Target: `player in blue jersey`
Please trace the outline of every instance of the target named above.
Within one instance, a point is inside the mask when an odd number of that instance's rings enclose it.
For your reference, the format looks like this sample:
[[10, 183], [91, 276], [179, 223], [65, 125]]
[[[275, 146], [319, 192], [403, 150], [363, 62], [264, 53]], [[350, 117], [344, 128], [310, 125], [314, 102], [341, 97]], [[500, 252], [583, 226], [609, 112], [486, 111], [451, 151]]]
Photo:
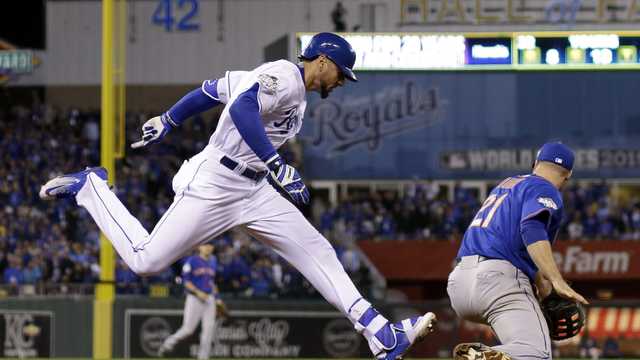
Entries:
[[457, 265], [449, 276], [447, 289], [453, 309], [461, 318], [490, 325], [500, 342], [499, 346], [489, 347], [479, 343], [458, 345], [454, 350], [454, 359], [505, 359], [552, 359], [551, 344], [548, 328], [537, 299], [545, 298], [553, 289], [562, 297], [586, 304], [586, 300], [566, 283], [554, 261], [551, 249], [562, 220], [563, 202], [559, 191], [571, 176], [574, 160], [573, 151], [562, 143], [553, 142], [544, 144], [537, 154], [532, 174], [509, 177], [496, 186], [487, 198], [466, 231], [456, 259]]
[[216, 319], [216, 302], [222, 301], [217, 298], [217, 288], [214, 281], [216, 261], [212, 254], [214, 247], [211, 242], [198, 246], [198, 254], [190, 257], [185, 261], [182, 270], [183, 283], [187, 294], [184, 308], [183, 323], [178, 331], [165, 339], [157, 354], [162, 357], [165, 353], [172, 351], [177, 342], [191, 335], [201, 321], [201, 329], [200, 342], [197, 359], [209, 359]]

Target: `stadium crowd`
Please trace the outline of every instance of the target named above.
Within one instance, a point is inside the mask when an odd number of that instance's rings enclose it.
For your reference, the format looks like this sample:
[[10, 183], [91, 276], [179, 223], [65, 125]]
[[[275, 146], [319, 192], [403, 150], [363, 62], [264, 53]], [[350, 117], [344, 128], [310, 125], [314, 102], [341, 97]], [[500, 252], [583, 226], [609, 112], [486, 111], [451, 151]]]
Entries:
[[[99, 116], [98, 112], [62, 111], [44, 106], [35, 106], [31, 109], [16, 107], [0, 114], [0, 286], [15, 287], [25, 284], [92, 284], [98, 280], [99, 230], [84, 210], [70, 201], [45, 202], [38, 199], [39, 188], [50, 177], [99, 164]], [[481, 203], [469, 190], [456, 186], [452, 202], [432, 183], [419, 183], [403, 192], [382, 191], [351, 195], [334, 206], [314, 205], [311, 218], [332, 243], [345, 267], [360, 287], [365, 288], [370, 285], [370, 278], [354, 243], [362, 239], [389, 240], [436, 239], [455, 239], [460, 237]], [[214, 119], [196, 117], [166, 137], [162, 144], [138, 151], [129, 151], [118, 167], [116, 194], [147, 229], [151, 229], [172, 202], [171, 179], [182, 162], [205, 146], [216, 124]], [[258, 242], [237, 231], [231, 231], [216, 239], [217, 283], [223, 293], [246, 297], [284, 297], [319, 296], [296, 270]], [[612, 197], [606, 182], [587, 186], [572, 184], [565, 193], [567, 212], [571, 216], [563, 228], [562, 237], [576, 239], [640, 239], [640, 202], [619, 205]], [[117, 261], [116, 280], [119, 293], [146, 293], [152, 283], [176, 283], [180, 273], [180, 263], [155, 276], [142, 279], [129, 270], [122, 261]], [[128, 114], [127, 145], [138, 139], [140, 126], [148, 117], [145, 113]], [[288, 162], [303, 170], [300, 147], [294, 144], [280, 151]]]
[[[39, 188], [51, 176], [77, 171], [83, 167], [99, 165], [99, 113], [58, 110], [43, 106], [31, 109], [17, 107], [8, 112], [0, 112], [0, 218], [0, 284], [11, 289], [22, 285], [65, 284], [93, 284], [99, 278], [99, 230], [83, 208], [76, 206], [72, 200], [45, 202], [38, 199]], [[196, 117], [166, 138], [162, 145], [139, 151], [130, 151], [119, 164], [115, 192], [149, 231], [171, 204], [173, 197], [171, 180], [181, 163], [204, 147], [216, 124], [201, 117]], [[215, 240], [218, 261], [217, 282], [222, 293], [246, 297], [314, 297], [318, 295], [306, 280], [288, 264], [258, 242], [237, 231], [232, 231]], [[164, 272], [148, 278], [139, 278], [119, 259], [116, 264], [116, 280], [118, 293], [146, 293], [153, 283], [170, 284], [178, 282], [182, 265], [178, 262]], [[359, 262], [353, 247], [337, 243], [333, 245], [341, 258], [346, 259], [347, 268], [363, 287], [367, 286], [367, 269]], [[149, 117], [139, 113], [128, 116], [127, 144], [137, 140], [139, 126]], [[288, 162], [299, 167], [300, 152], [294, 147], [287, 147], [281, 152]]]
[[[455, 185], [453, 201], [448, 200], [448, 196], [433, 184], [420, 184], [409, 186], [402, 195], [396, 191], [381, 191], [352, 195], [343, 199], [335, 206], [322, 209], [318, 221], [319, 229], [325, 233], [338, 229], [341, 237], [351, 237], [357, 240], [369, 239], [378, 240], [410, 240], [414, 239], [453, 240], [459, 239], [473, 218], [481, 203], [471, 190]], [[608, 184], [603, 181], [586, 185], [571, 183], [563, 191], [565, 210], [565, 220], [558, 238], [586, 241], [602, 239], [615, 240], [640, 240], [640, 199], [635, 198], [622, 202], [612, 195]]]

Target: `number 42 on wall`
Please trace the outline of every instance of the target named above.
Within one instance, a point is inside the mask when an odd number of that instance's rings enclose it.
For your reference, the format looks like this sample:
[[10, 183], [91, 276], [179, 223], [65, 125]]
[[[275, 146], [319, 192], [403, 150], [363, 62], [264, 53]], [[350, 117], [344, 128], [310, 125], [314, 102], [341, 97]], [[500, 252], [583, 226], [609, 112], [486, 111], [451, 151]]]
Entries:
[[[156, 8], [152, 16], [152, 24], [159, 26], [164, 26], [166, 32], [170, 32], [174, 30], [174, 26], [176, 31], [197, 31], [200, 29], [200, 25], [195, 18], [198, 14], [199, 6], [199, 0], [159, 0]], [[178, 21], [175, 16], [181, 16]]]

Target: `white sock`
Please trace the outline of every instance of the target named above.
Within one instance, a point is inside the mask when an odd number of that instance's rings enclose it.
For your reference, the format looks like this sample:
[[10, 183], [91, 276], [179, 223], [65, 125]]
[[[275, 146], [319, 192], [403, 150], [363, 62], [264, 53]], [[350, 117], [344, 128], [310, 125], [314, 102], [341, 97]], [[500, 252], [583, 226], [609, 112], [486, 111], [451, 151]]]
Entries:
[[[378, 355], [389, 349], [382, 344], [379, 339], [376, 338], [375, 334], [381, 329], [389, 323], [389, 321], [375, 310], [369, 302], [361, 298], [354, 303], [349, 310], [348, 314], [350, 319], [354, 325], [357, 332], [363, 335], [368, 342], [370, 348], [375, 357]], [[371, 311], [367, 313], [370, 309]]]

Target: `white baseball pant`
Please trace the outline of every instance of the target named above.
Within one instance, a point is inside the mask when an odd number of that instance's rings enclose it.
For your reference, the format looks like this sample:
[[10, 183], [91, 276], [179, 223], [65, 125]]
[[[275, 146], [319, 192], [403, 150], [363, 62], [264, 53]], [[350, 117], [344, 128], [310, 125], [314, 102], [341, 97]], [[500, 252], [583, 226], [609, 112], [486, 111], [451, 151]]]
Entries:
[[142, 275], [156, 273], [163, 270], [194, 247], [213, 238], [234, 227], [240, 226], [251, 235], [269, 246], [302, 273], [327, 301], [348, 316], [349, 306], [362, 297], [342, 267], [332, 246], [306, 219], [297, 208], [284, 198], [264, 180], [257, 182], [238, 174], [246, 168], [243, 164], [233, 171], [220, 164], [220, 158], [225, 155], [209, 144], [204, 150], [184, 163], [173, 179], [174, 202], [149, 234], [136, 218], [132, 216], [103, 180], [93, 173], [89, 175], [85, 184], [76, 196], [78, 204], [86, 208], [118, 253], [133, 271]]
[[200, 340], [197, 358], [200, 360], [208, 359], [210, 354], [215, 326], [216, 316], [216, 309], [215, 300], [211, 295], [205, 303], [196, 296], [192, 294], [187, 294], [184, 309], [182, 326], [173, 334], [165, 339], [162, 346], [167, 349], [172, 350], [178, 342], [192, 334], [195, 330], [199, 322], [201, 322], [201, 327]]

